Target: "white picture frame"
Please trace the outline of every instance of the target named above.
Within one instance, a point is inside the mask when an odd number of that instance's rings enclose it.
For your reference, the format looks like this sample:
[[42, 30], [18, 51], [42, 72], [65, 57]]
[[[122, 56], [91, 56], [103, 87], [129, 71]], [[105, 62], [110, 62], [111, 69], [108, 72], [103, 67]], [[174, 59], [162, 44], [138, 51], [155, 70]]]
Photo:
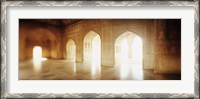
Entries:
[[[1, 8], [1, 63], [1, 97], [4, 98], [53, 98], [51, 97], [57, 98], [61, 98], [59, 97], [66, 98], [117, 98], [115, 97], [124, 98], [178, 98], [199, 98], [199, 60], [198, 62], [199, 54], [199, 1], [117, 1], [63, 1], [2, 1]], [[166, 7], [178, 7], [184, 9], [188, 7], [192, 7], [194, 12], [194, 19], [190, 19], [195, 21], [193, 22], [194, 28], [194, 63], [194, 81], [194, 85], [187, 85], [190, 86], [194, 86], [194, 89], [192, 93], [180, 93], [176, 92], [158, 93], [158, 91], [145, 93], [135, 92], [127, 92], [129, 91], [124, 92], [116, 91], [116, 93], [113, 91], [106, 91], [105, 93], [101, 91], [97, 92], [93, 92], [90, 90], [85, 92], [81, 91], [81, 92], [76, 91], [68, 92], [56, 92], [50, 91], [51, 89], [45, 93], [40, 92], [38, 93], [32, 92], [34, 93], [26, 92], [19, 92], [19, 89], [17, 92], [13, 91], [8, 91], [10, 87], [9, 86], [10, 83], [8, 78], [13, 76], [8, 75], [8, 73], [10, 69], [8, 65], [8, 63], [12, 63], [10, 62], [14, 61], [9, 59], [9, 49], [8, 45], [13, 42], [8, 42], [8, 38], [12, 35], [8, 34], [10, 26], [8, 24], [8, 19], [13, 16], [8, 16], [10, 15], [9, 8], [15, 7], [19, 7], [23, 8], [28, 7], [39, 7], [39, 6], [52, 8], [53, 7], [75, 7], [79, 6], [84, 7], [106, 7], [104, 6], [111, 7], [127, 7], [132, 10], [132, 7]], [[182, 86], [183, 88], [187, 86]], [[34, 82], [32, 83], [36, 83], [38, 82]], [[19, 23], [14, 23], [17, 24]], [[88, 82], [83, 82], [86, 83]], [[106, 83], [105, 81], [104, 84]], [[175, 90], [177, 89], [172, 89]]]

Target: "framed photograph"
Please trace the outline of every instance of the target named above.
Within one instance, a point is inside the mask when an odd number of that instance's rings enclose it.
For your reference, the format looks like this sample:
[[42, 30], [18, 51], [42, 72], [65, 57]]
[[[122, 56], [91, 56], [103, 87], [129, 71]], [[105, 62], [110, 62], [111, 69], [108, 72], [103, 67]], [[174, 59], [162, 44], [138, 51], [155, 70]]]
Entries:
[[81, 98], [173, 98], [199, 98], [199, 6], [199, 1], [2, 1], [1, 4], [1, 79], [1, 98]]

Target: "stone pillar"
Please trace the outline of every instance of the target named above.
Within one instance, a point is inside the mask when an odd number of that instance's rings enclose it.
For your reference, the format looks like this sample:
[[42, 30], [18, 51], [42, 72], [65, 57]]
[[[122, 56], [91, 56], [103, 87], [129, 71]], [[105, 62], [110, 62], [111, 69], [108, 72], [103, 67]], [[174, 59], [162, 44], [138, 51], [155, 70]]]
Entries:
[[62, 45], [61, 43], [62, 41], [58, 44], [58, 48], [57, 51], [58, 51], [57, 55], [57, 59], [61, 59], [62, 57], [62, 47], [61, 49]]
[[104, 66], [114, 66], [114, 51], [115, 53], [114, 48], [114, 44], [112, 40], [112, 24], [111, 20], [102, 20], [102, 32], [101, 43], [102, 41], [101, 48], [101, 65]]
[[82, 33], [78, 32], [76, 38], [76, 62], [83, 62], [83, 52], [84, 50], [83, 45], [84, 41], [83, 43], [83, 38], [84, 38]]
[[160, 66], [159, 63], [161, 57], [165, 55], [167, 50], [166, 51], [166, 46], [164, 49], [164, 47], [166, 43], [165, 44], [166, 35], [165, 37], [166, 33], [166, 20], [157, 20], [157, 35], [156, 42], [157, 40], [156, 49], [156, 64], [154, 72], [156, 73], [160, 73], [161, 69], [160, 71]]
[[146, 32], [143, 33], [145, 33], [143, 37], [143, 60], [144, 58], [143, 65], [144, 69], [154, 69], [155, 65], [155, 41], [156, 37], [157, 25], [157, 21], [155, 20], [147, 20], [146, 23]]
[[52, 41], [51, 44], [51, 58], [57, 58], [57, 50], [56, 41]]
[[67, 58], [66, 55], [67, 55], [66, 52], [67, 54], [66, 49], [67, 45], [66, 38], [63, 36], [61, 44], [61, 51], [62, 49], [61, 57], [62, 59], [66, 59]]

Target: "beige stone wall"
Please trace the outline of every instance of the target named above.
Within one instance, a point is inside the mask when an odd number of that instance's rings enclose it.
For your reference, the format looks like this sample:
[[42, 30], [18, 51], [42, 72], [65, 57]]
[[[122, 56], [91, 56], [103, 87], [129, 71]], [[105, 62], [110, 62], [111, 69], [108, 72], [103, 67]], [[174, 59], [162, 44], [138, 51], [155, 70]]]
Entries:
[[180, 73], [181, 69], [181, 38], [180, 34], [181, 34], [180, 24], [176, 24], [181, 22], [174, 22], [169, 20], [141, 19], [134, 19], [136, 20], [130, 19], [101, 19], [93, 20], [89, 20], [83, 20], [70, 26], [62, 27], [38, 23], [39, 22], [21, 21], [19, 23], [19, 55], [20, 61], [32, 58], [32, 53], [33, 47], [37, 45], [42, 46], [43, 50], [43, 56], [46, 57], [58, 59], [63, 59], [67, 58], [66, 48], [68, 40], [73, 40], [76, 46], [76, 62], [84, 62], [84, 51], [83, 53], [84, 46], [83, 42], [85, 37], [89, 32], [93, 32], [98, 33], [101, 39], [101, 66], [115, 66], [116, 61], [115, 60], [115, 47], [116, 39], [122, 34], [126, 32], [130, 32], [136, 34], [142, 39], [143, 43], [143, 69], [153, 69], [157, 73]]
[[43, 24], [38, 23], [33, 21], [25, 20], [20, 20], [19, 25], [19, 60], [22, 61], [30, 59], [33, 57], [33, 50], [34, 46], [41, 46], [42, 48], [43, 57], [51, 58], [55, 58], [57, 59], [62, 58], [61, 45], [60, 47], [62, 39], [61, 38], [63, 33], [62, 32], [61, 28], [54, 26]]
[[175, 73], [180, 74], [181, 70], [181, 21], [179, 20], [174, 21], [168, 20], [158, 20], [157, 23], [157, 27], [158, 27], [157, 31], [156, 42], [156, 59], [155, 72], [160, 73]]
[[[83, 43], [84, 37], [88, 32], [93, 31], [94, 31], [100, 35], [101, 41], [101, 64], [104, 66], [114, 66], [115, 64], [115, 42], [117, 38], [118, 37], [122, 34], [128, 31], [136, 34], [142, 38], [143, 42], [143, 50], [144, 48], [143, 55], [144, 58], [143, 63], [143, 67], [146, 69], [153, 69], [155, 65], [155, 40], [156, 32], [154, 28], [156, 28], [154, 20], [123, 20], [112, 20], [107, 19], [103, 20], [84, 20], [71, 26], [65, 28], [64, 40], [65, 44], [62, 45], [66, 45], [67, 41], [67, 40], [72, 39], [75, 41], [77, 48], [77, 57], [76, 61], [78, 62], [82, 62], [84, 61], [83, 56]], [[63, 57], [66, 57], [65, 53], [63, 53]]]

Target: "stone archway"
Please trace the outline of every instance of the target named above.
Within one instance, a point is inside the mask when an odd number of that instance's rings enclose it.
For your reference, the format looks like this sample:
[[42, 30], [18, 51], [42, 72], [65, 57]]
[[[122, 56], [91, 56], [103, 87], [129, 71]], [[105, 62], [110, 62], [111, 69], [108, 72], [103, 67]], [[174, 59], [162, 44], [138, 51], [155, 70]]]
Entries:
[[135, 75], [133, 76], [138, 78], [135, 79], [144, 79], [142, 78], [143, 74], [143, 68], [142, 64], [143, 58], [143, 49], [142, 40], [138, 35], [128, 31], [118, 36], [118, 37], [115, 42], [115, 64], [116, 68], [119, 68], [121, 77], [121, 79], [126, 79], [127, 76], [129, 72]]
[[93, 31], [89, 31], [91, 32], [88, 32], [84, 38], [83, 44], [85, 45], [83, 45], [84, 49], [83, 48], [84, 56], [84, 62], [92, 61], [99, 62], [100, 64], [101, 59], [100, 61], [101, 57], [101, 40], [99, 34]]
[[33, 48], [36, 46], [40, 46], [42, 49], [42, 57], [51, 58], [57, 58], [58, 54], [57, 56], [58, 46], [58, 40], [56, 36], [51, 32], [49, 30], [42, 28], [38, 28], [40, 29], [36, 29], [32, 30], [26, 34], [25, 43], [26, 44], [24, 44], [26, 48], [25, 53], [27, 54], [25, 54], [27, 59], [33, 58]]
[[67, 42], [66, 47], [66, 57], [68, 60], [72, 60], [75, 61], [76, 57], [76, 47], [75, 42], [71, 39]]

